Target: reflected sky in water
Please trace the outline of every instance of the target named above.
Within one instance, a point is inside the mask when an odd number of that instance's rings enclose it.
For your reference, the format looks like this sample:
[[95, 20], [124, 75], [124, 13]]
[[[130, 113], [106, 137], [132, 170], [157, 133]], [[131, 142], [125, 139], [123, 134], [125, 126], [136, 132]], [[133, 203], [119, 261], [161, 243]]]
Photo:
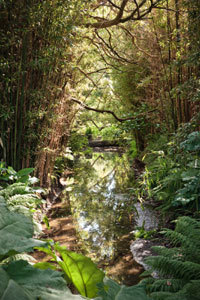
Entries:
[[83, 156], [76, 159], [75, 164], [75, 172], [73, 189], [70, 193], [70, 200], [73, 213], [76, 219], [77, 226], [77, 230], [89, 255], [98, 261], [102, 259], [111, 259], [116, 251], [116, 246], [121, 236], [131, 231], [130, 222], [130, 215], [133, 209], [133, 199], [128, 192], [133, 178], [130, 177], [130, 167], [126, 154], [120, 154], [116, 153], [93, 153], [92, 157], [88, 158]]

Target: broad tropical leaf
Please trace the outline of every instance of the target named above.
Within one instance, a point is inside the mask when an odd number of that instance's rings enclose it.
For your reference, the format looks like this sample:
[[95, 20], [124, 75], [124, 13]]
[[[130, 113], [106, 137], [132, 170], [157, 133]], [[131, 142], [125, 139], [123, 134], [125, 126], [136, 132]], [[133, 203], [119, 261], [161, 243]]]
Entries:
[[9, 277], [9, 276], [3, 268], [0, 268], [0, 299], [3, 300], [19, 300], [17, 299], [24, 300], [31, 300], [31, 299], [23, 289], [23, 288], [10, 278]]
[[140, 284], [133, 286], [129, 287], [122, 285], [120, 285], [114, 281], [108, 278], [104, 278], [104, 283], [102, 283], [98, 285], [99, 289], [99, 293], [98, 293], [102, 300], [150, 300], [150, 299], [146, 294], [145, 290], [144, 285]]
[[0, 215], [0, 259], [1, 260], [13, 255], [24, 252], [29, 252], [33, 250], [33, 247], [40, 246], [45, 246], [46, 243], [38, 240], [32, 239], [33, 231], [33, 225], [31, 220], [23, 215], [16, 213], [8, 211], [4, 205], [2, 196], [0, 200], [1, 206]]
[[[91, 260], [91, 259], [80, 254], [67, 250], [66, 247], [62, 247], [55, 243], [54, 249], [61, 255], [62, 259], [55, 254], [50, 248], [46, 249], [47, 248], [38, 248], [38, 250], [43, 251], [49, 255], [51, 255], [53, 259], [58, 263], [60, 267], [64, 272], [66, 274], [67, 278], [66, 278], [68, 282], [72, 282], [81, 295], [91, 298], [97, 296], [97, 284], [102, 282], [104, 277], [104, 273], [100, 270], [97, 267]], [[46, 266], [42, 265], [40, 266], [43, 268]]]
[[25, 169], [21, 169], [21, 170], [17, 172], [17, 176], [20, 177], [26, 176], [33, 172], [34, 170], [34, 168], [23, 168]]
[[100, 270], [97, 267], [91, 260], [91, 259], [82, 255], [68, 250], [64, 247], [58, 246], [60, 245], [55, 245], [55, 250], [59, 252], [63, 260], [58, 262], [62, 269], [73, 283], [81, 295], [91, 298], [97, 296], [97, 284], [103, 281], [104, 273]]
[[67, 287], [65, 281], [62, 277], [62, 274], [59, 272], [51, 270], [40, 270], [33, 267], [25, 261], [21, 260], [19, 261], [13, 262], [6, 266], [0, 268], [0, 300], [35, 300], [39, 299], [44, 300], [79, 300], [84, 299], [80, 296], [73, 295]]
[[6, 202], [3, 196], [0, 195], [0, 212], [2, 212], [2, 210], [7, 210], [7, 207]]

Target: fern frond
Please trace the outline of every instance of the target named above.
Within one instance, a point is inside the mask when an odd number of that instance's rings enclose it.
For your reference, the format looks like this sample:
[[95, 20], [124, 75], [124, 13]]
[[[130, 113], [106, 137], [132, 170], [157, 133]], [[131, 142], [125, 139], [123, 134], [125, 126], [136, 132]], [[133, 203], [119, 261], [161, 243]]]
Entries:
[[182, 291], [182, 294], [182, 295], [184, 294], [186, 295], [188, 300], [200, 300], [200, 280], [195, 280], [190, 282], [184, 286], [183, 290], [179, 292], [180, 295]]
[[183, 225], [181, 224], [185, 224], [191, 228], [195, 228], [200, 230], [200, 224], [199, 220], [194, 219], [188, 216], [181, 216], [183, 217], [179, 217], [176, 224], [176, 230], [178, 231], [180, 230], [183, 234], [182, 227], [183, 229]]
[[[184, 288], [179, 291], [175, 293], [171, 293], [165, 298], [162, 299], [168, 300], [200, 300], [200, 292], [199, 294], [200, 281], [192, 281], [185, 285]], [[165, 293], [162, 294], [162, 292], [156, 293], [156, 292], [151, 294], [151, 297], [156, 300], [159, 299], [158, 297], [164, 296], [165, 296]], [[163, 298], [160, 298], [161, 299]]]
[[155, 280], [147, 282], [146, 288], [150, 293], [151, 298], [155, 300], [200, 300], [200, 222], [189, 217], [180, 217], [177, 221], [176, 227], [174, 231], [170, 230], [165, 230], [165, 236], [169, 238], [176, 247], [174, 248], [168, 249], [164, 247], [154, 247], [152, 248], [160, 255], [148, 258], [144, 261], [150, 266], [152, 270], [156, 270], [164, 279]]
[[166, 257], [177, 258], [177, 259], [181, 257], [182, 253], [182, 250], [179, 248], [167, 248], [163, 246], [153, 246], [152, 249], [153, 250], [159, 255], [165, 256]]
[[22, 194], [20, 195], [27, 194], [28, 194], [34, 191], [33, 190], [31, 187], [24, 185], [26, 184], [20, 183], [15, 183], [11, 185], [10, 185], [6, 188], [1, 191], [0, 190], [0, 195], [4, 197], [7, 201], [8, 198], [17, 194]]
[[178, 291], [183, 288], [187, 281], [180, 279], [175, 279], [169, 278], [171, 279], [159, 279], [155, 280], [153, 284], [149, 287], [148, 291], [152, 293], [153, 292], [159, 291], [166, 292], [173, 292], [173, 293]]
[[[176, 231], [182, 233], [182, 234], [191, 238], [193, 235], [194, 233], [196, 237], [200, 232], [200, 226], [199, 221], [196, 220], [186, 216], [183, 217], [180, 217], [177, 222], [176, 227]], [[199, 241], [200, 243], [200, 239], [199, 237]]]
[[41, 199], [36, 195], [31, 193], [32, 194], [22, 194], [24, 195], [19, 194], [12, 196], [7, 199], [7, 202], [8, 206], [24, 205], [25, 207], [34, 208], [35, 208], [37, 204], [41, 203]]
[[[172, 297], [173, 297], [173, 293], [168, 292], [164, 292], [162, 291], [160, 292], [152, 293], [151, 296], [152, 299], [157, 300], [167, 300], [172, 299], [174, 300], [174, 298], [169, 298]], [[180, 300], [184, 300], [186, 299], [182, 299]]]
[[189, 240], [196, 244], [197, 247], [200, 247], [200, 222], [191, 218], [187, 217], [181, 217], [180, 219], [179, 217], [176, 227], [176, 231], [181, 233], [186, 236]]
[[187, 237], [186, 237], [181, 233], [176, 231], [176, 230], [174, 231], [170, 229], [166, 229], [164, 232], [164, 235], [170, 240], [174, 247], [175, 246], [179, 246], [188, 242]]
[[197, 299], [189, 298], [186, 296], [188, 295], [178, 294], [171, 293], [165, 292], [161, 292], [157, 293], [152, 293], [151, 297], [153, 298], [151, 299], [158, 300], [195, 300]]
[[186, 280], [199, 279], [200, 279], [200, 265], [196, 263], [185, 261], [187, 262], [184, 262], [169, 258], [161, 256], [156, 256], [154, 257], [150, 257], [145, 260], [146, 263], [151, 266], [154, 270], [158, 271], [160, 275], [165, 276], [163, 277], [167, 276], [175, 278], [181, 278]]
[[165, 232], [165, 236], [170, 239], [174, 246], [175, 245], [179, 245], [181, 250], [182, 250], [182, 255], [183, 259], [197, 263], [200, 263], [200, 229], [199, 222], [195, 220], [189, 220], [192, 218], [186, 217], [182, 217], [178, 219], [176, 226], [175, 231], [170, 230], [166, 230]]

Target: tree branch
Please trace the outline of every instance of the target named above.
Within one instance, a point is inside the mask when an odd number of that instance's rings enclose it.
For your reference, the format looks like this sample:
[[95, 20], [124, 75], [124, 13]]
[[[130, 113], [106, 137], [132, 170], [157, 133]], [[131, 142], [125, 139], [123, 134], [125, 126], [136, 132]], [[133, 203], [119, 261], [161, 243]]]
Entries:
[[118, 68], [114, 65], [107, 61], [103, 54], [102, 53], [102, 52], [107, 56], [113, 59], [117, 59], [116, 58], [108, 56], [106, 52], [105, 54], [105, 50], [103, 46], [103, 43], [100, 44], [99, 42], [95, 42], [94, 39], [93, 37], [93, 39], [88, 36], [83, 37], [87, 39], [99, 50], [99, 55], [100, 55], [103, 61], [106, 65], [112, 67], [110, 68], [115, 69], [121, 72], [123, 72], [122, 70]]
[[78, 67], [75, 68], [77, 69], [86, 77], [91, 81], [96, 88], [98, 88], [97, 84], [96, 84], [92, 78], [87, 74], [89, 73], [86, 73], [81, 69]]
[[107, 0], [112, 6], [120, 10], [120, 7], [112, 2], [111, 0]]
[[100, 113], [107, 113], [112, 115], [117, 121], [122, 122], [130, 120], [134, 120], [135, 119], [139, 117], [137, 116], [143, 116], [149, 113], [151, 113], [157, 110], [158, 109], [153, 109], [147, 112], [141, 113], [135, 117], [136, 116], [124, 118], [119, 118], [113, 111], [109, 110], [96, 109], [88, 106], [82, 102], [74, 98], [71, 98], [70, 100], [77, 103], [84, 108], [88, 110], [94, 111]]
[[136, 37], [125, 27], [122, 25], [120, 25], [120, 28], [126, 32], [131, 38], [133, 44], [139, 51], [152, 58], [156, 58], [157, 56], [158, 55], [153, 55], [149, 53], [145, 50], [139, 47], [136, 41]]
[[105, 126], [99, 127], [94, 120], [90, 120], [100, 132], [102, 130], [107, 127]]
[[[121, 5], [122, 6], [119, 6], [115, 5], [112, 1], [108, 0], [107, 0], [111, 5], [113, 7], [118, 9], [119, 10], [115, 18], [111, 20], [104, 19], [99, 21], [95, 23], [88, 23], [87, 22], [86, 27], [90, 27], [98, 29], [106, 28], [123, 23], [124, 23], [130, 20], [140, 20], [144, 19], [146, 15], [147, 15], [151, 12], [153, 8], [156, 8], [156, 4], [157, 5], [165, 0], [154, 0], [156, 1], [151, 0], [150, 2], [151, 2], [149, 6], [147, 8], [146, 5], [147, 0], [142, 0], [139, 4], [137, 0], [134, 0], [135, 7], [130, 14], [126, 16], [123, 19], [123, 15], [125, 11], [125, 9], [129, 1], [130, 0], [122, 0]], [[143, 10], [141, 9], [144, 8]]]
[[[158, 9], [164, 10], [168, 11], [177, 12], [177, 10], [170, 8], [158, 6], [156, 6], [153, 8]], [[185, 10], [179, 10], [179, 12], [184, 13], [187, 11]]]
[[90, 23], [86, 24], [86, 27], [92, 27], [97, 29], [111, 27], [111, 26], [119, 24], [120, 21], [123, 15], [124, 10], [126, 5], [129, 0], [123, 0], [118, 13], [116, 17], [112, 20], [107, 20], [100, 22], [94, 23]]
[[[111, 43], [112, 36], [111, 35], [111, 34], [108, 29], [105, 30], [108, 32], [109, 36], [109, 44], [101, 37], [97, 30], [95, 30], [95, 33], [99, 39], [102, 43], [102, 49], [107, 50], [111, 53], [108, 54], [106, 53], [107, 56], [116, 60], [126, 63], [137, 64], [136, 62], [127, 60], [126, 58], [121, 56], [114, 48]], [[105, 45], [105, 48], [103, 48], [103, 45]]]

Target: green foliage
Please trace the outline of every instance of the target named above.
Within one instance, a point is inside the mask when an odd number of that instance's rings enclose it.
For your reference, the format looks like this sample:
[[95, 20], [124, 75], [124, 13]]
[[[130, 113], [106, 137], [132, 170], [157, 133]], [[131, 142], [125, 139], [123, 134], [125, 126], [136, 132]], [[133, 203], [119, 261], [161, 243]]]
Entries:
[[73, 300], [84, 299], [79, 296], [72, 295], [70, 291], [67, 287], [61, 273], [51, 270], [40, 270], [35, 268], [26, 262], [21, 260], [19, 261], [13, 262], [0, 268], [0, 299], [13, 300], [34, 300], [38, 299], [47, 300], [64, 300], [66, 299]]
[[[3, 157], [7, 164], [12, 166], [15, 170], [19, 170], [23, 166], [35, 165], [42, 147], [47, 156], [51, 156], [51, 159], [47, 159], [47, 164], [53, 157], [52, 152], [47, 152], [47, 147], [52, 145], [50, 142], [52, 137], [57, 138], [59, 151], [66, 140], [66, 131], [70, 126], [72, 108], [68, 107], [66, 99], [62, 101], [65, 92], [66, 80], [66, 74], [71, 77], [71, 64], [73, 56], [71, 49], [73, 43], [76, 39], [76, 26], [80, 21], [82, 1], [76, 0], [72, 2], [61, 0], [49, 1], [29, 1], [24, 0], [13, 3], [10, 1], [4, 1], [0, 3], [1, 8], [0, 17], [1, 15], [0, 34], [2, 50], [0, 54], [0, 59], [1, 69], [0, 80], [2, 84], [0, 94], [1, 98], [0, 109], [0, 161]], [[39, 172], [41, 177], [44, 175]], [[60, 118], [59, 122], [55, 121]], [[68, 81], [68, 89], [70, 85]]]
[[5, 187], [6, 185], [11, 183], [16, 182], [24, 183], [28, 185], [37, 183], [38, 181], [39, 180], [35, 177], [30, 176], [30, 175], [34, 170], [34, 168], [25, 168], [18, 171], [18, 172], [14, 170], [11, 166], [5, 167], [5, 163], [4, 162], [0, 162], [0, 179], [1, 185]]
[[62, 277], [62, 273], [52, 270], [40, 270], [35, 268], [25, 261], [21, 260], [8, 263], [8, 258], [11, 258], [17, 254], [25, 252], [32, 252], [34, 247], [45, 246], [46, 243], [32, 238], [33, 232], [33, 225], [31, 220], [23, 215], [14, 212], [10, 212], [7, 208], [6, 202], [4, 198], [0, 195], [0, 236], [1, 234], [0, 244], [0, 299], [13, 300], [23, 299], [24, 300], [35, 300], [39, 299], [46, 300], [50, 299], [53, 300], [78, 299], [84, 299], [80, 296], [72, 295], [70, 291], [67, 287], [65, 281]]
[[33, 188], [26, 185], [28, 184], [20, 183], [16, 183], [9, 185], [4, 189], [0, 190], [0, 194], [6, 202], [7, 206], [9, 210], [21, 213], [28, 217], [33, 221], [34, 225], [35, 233], [37, 234], [41, 233], [40, 225], [38, 221], [34, 216], [34, 213], [37, 209], [39, 213], [40, 208], [39, 210], [40, 205], [43, 201], [36, 193], [36, 191], [41, 192], [39, 191], [44, 191], [43, 189], [39, 190], [38, 188]]
[[80, 152], [84, 150], [86, 147], [87, 149], [88, 144], [88, 140], [87, 136], [84, 136], [75, 132], [72, 132], [70, 136], [69, 145], [73, 153], [76, 152]]
[[5, 165], [5, 163], [1, 162], [0, 165], [0, 180], [2, 181], [6, 181], [6, 182], [10, 180], [14, 180], [12, 179], [17, 178], [15, 177], [17, 173], [12, 167], [10, 167], [6, 168]]
[[131, 105], [137, 106], [140, 97], [145, 95], [145, 86], [140, 85], [139, 83], [147, 76], [148, 76], [149, 71], [148, 69], [148, 65], [144, 66], [140, 65], [130, 64], [128, 65], [123, 65], [119, 66], [118, 65], [119, 69], [113, 69], [112, 73], [113, 77], [114, 91], [118, 94], [122, 101], [126, 103], [126, 104], [130, 109]]
[[35, 190], [32, 188], [23, 183], [13, 183], [15, 184], [10, 184], [9, 186], [4, 189], [3, 188], [0, 192], [0, 195], [4, 196], [7, 201], [10, 197], [11, 197], [15, 195], [22, 195], [27, 194], [34, 193]]
[[135, 231], [134, 229], [134, 237], [137, 239], [138, 238], [151, 239], [154, 234], [156, 234], [157, 231], [155, 230], [148, 230], [148, 231], [146, 230], [142, 227], [138, 227], [138, 229], [137, 227]]
[[28, 181], [29, 177], [28, 175], [34, 171], [34, 168], [26, 168], [19, 170], [16, 175], [17, 179], [17, 182], [22, 182], [26, 183]]
[[181, 143], [180, 142], [180, 147], [187, 151], [197, 152], [200, 151], [200, 133], [199, 131], [195, 131], [191, 133], [190, 133], [187, 138], [186, 140]]
[[118, 128], [127, 133], [132, 133], [136, 131], [140, 131], [140, 130], [144, 133], [148, 132], [148, 130], [147, 130], [150, 125], [150, 122], [146, 120], [146, 119], [145, 115], [139, 115], [141, 114], [148, 110], [148, 106], [144, 105], [136, 112], [134, 110], [131, 114], [130, 112], [125, 115], [125, 117], [134, 117], [134, 119], [125, 121], [119, 124], [118, 123]]
[[178, 206], [179, 208], [186, 207], [195, 210], [199, 210], [200, 192], [200, 161], [198, 157], [200, 141], [200, 136], [199, 132], [193, 131], [194, 125], [192, 122], [184, 125], [171, 140], [160, 145], [160, 149], [158, 152], [158, 143], [156, 143], [157, 149], [146, 153], [145, 157], [146, 167], [141, 184], [140, 188], [142, 196], [153, 197], [155, 200], [160, 202], [160, 207], [163, 211], [167, 211], [170, 208], [176, 209]]
[[137, 148], [136, 141], [135, 140], [131, 140], [129, 143], [129, 148], [128, 153], [131, 158], [135, 158], [137, 155]]
[[74, 157], [71, 150], [68, 147], [63, 154], [63, 155], [56, 157], [54, 165], [54, 169], [53, 173], [52, 178], [56, 177], [58, 178], [64, 174], [65, 170], [68, 168], [72, 168], [73, 166]]
[[90, 139], [92, 138], [92, 130], [89, 126], [89, 128], [86, 128], [85, 134], [89, 140]]
[[[76, 288], [83, 296], [91, 298], [96, 297], [99, 289], [99, 297], [94, 299], [125, 299], [145, 300], [150, 299], [146, 296], [144, 286], [139, 286], [129, 287], [121, 286], [111, 280], [106, 281], [103, 285], [104, 273], [96, 267], [96, 265], [88, 258], [80, 254], [68, 250], [56, 244], [52, 250], [51, 246], [44, 248], [46, 243], [32, 238], [33, 232], [33, 225], [31, 219], [27, 218], [23, 215], [14, 212], [10, 212], [7, 208], [7, 201], [13, 197], [13, 192], [22, 193], [21, 197], [28, 195], [24, 193], [24, 188], [28, 187], [21, 183], [16, 183], [3, 190], [0, 196], [0, 234], [2, 238], [0, 240], [0, 260], [1, 264], [0, 271], [0, 299], [13, 300], [22, 299], [33, 300], [40, 299], [45, 300], [84, 299], [80, 296], [71, 294], [70, 290], [67, 288], [66, 283], [62, 277], [63, 273], [67, 283], [73, 283]], [[20, 261], [8, 262], [8, 258], [11, 258], [16, 255], [25, 251], [29, 252], [33, 251], [33, 247], [43, 251], [47, 254], [51, 256], [53, 261], [57, 263], [57, 265], [49, 263], [41, 263], [37, 264], [33, 267], [28, 262], [21, 260]], [[56, 269], [63, 271], [58, 273]]]
[[150, 300], [150, 298], [146, 295], [145, 290], [145, 285], [141, 284], [135, 286], [129, 287], [122, 285], [117, 284], [117, 283], [110, 279], [106, 278], [105, 277], [104, 283], [102, 283], [98, 285], [99, 289], [98, 293], [101, 298], [99, 299], [104, 300]]
[[[183, 188], [179, 189], [176, 193], [175, 199], [171, 202], [174, 206], [191, 204], [191, 203], [195, 203], [196, 209], [199, 210], [200, 190], [200, 167], [196, 168], [198, 167], [193, 166], [192, 168], [190, 167], [188, 171], [184, 172], [182, 172], [181, 176], [183, 183]], [[197, 161], [196, 159], [195, 164]]]
[[[104, 273], [98, 269], [94, 263], [88, 258], [80, 254], [67, 250], [66, 247], [62, 247], [55, 243], [53, 251], [50, 245], [48, 249], [46, 248], [38, 248], [38, 250], [42, 251], [51, 256], [53, 260], [57, 263], [59, 267], [65, 274], [66, 281], [70, 283], [72, 282], [81, 295], [91, 298], [95, 297], [97, 294], [97, 284], [103, 281]], [[47, 266], [40, 263], [37, 267], [42, 268]], [[58, 252], [61, 257], [57, 256], [56, 252]]]
[[120, 138], [123, 133], [123, 131], [119, 128], [120, 127], [114, 124], [110, 124], [110, 126], [103, 128], [101, 132], [100, 131], [100, 135], [101, 135], [103, 139], [108, 140], [115, 140], [116, 138]]
[[3, 260], [16, 254], [24, 252], [28, 252], [32, 251], [33, 247], [45, 245], [45, 243], [31, 238], [34, 232], [33, 225], [31, 219], [24, 216], [24, 215], [9, 211], [6, 206], [6, 202], [4, 198], [0, 196], [0, 208], [1, 206], [0, 215], [0, 233], [1, 237], [0, 242], [0, 260]]
[[150, 274], [153, 270], [158, 272], [160, 279], [155, 279], [151, 278], [143, 281], [147, 284], [147, 291], [153, 299], [162, 299], [175, 300], [173, 299], [195, 300], [200, 299], [199, 291], [200, 275], [200, 222], [189, 217], [180, 217], [177, 221], [175, 231], [167, 229], [164, 233], [167, 239], [169, 239], [174, 248], [157, 247], [153, 247], [154, 251], [158, 253], [158, 256], [148, 257], [145, 262], [151, 267]]
[[[41, 215], [40, 209], [40, 205], [44, 202], [39, 195], [41, 193], [45, 193], [45, 191], [38, 187], [32, 187], [28, 186], [37, 182], [39, 180], [35, 177], [31, 177], [29, 174], [33, 171], [33, 168], [29, 168], [23, 169], [17, 172], [13, 168], [9, 167], [8, 168], [4, 168], [3, 175], [4, 176], [8, 177], [8, 181], [2, 186], [6, 186], [0, 190], [0, 196], [6, 203], [7, 208], [11, 211], [13, 211], [21, 213], [28, 217], [33, 221], [34, 225], [34, 230], [35, 234], [41, 234], [41, 226], [38, 220], [39, 211]], [[37, 210], [37, 216], [33, 213]], [[14, 181], [15, 183], [10, 184]], [[12, 176], [11, 174], [12, 171]]]

